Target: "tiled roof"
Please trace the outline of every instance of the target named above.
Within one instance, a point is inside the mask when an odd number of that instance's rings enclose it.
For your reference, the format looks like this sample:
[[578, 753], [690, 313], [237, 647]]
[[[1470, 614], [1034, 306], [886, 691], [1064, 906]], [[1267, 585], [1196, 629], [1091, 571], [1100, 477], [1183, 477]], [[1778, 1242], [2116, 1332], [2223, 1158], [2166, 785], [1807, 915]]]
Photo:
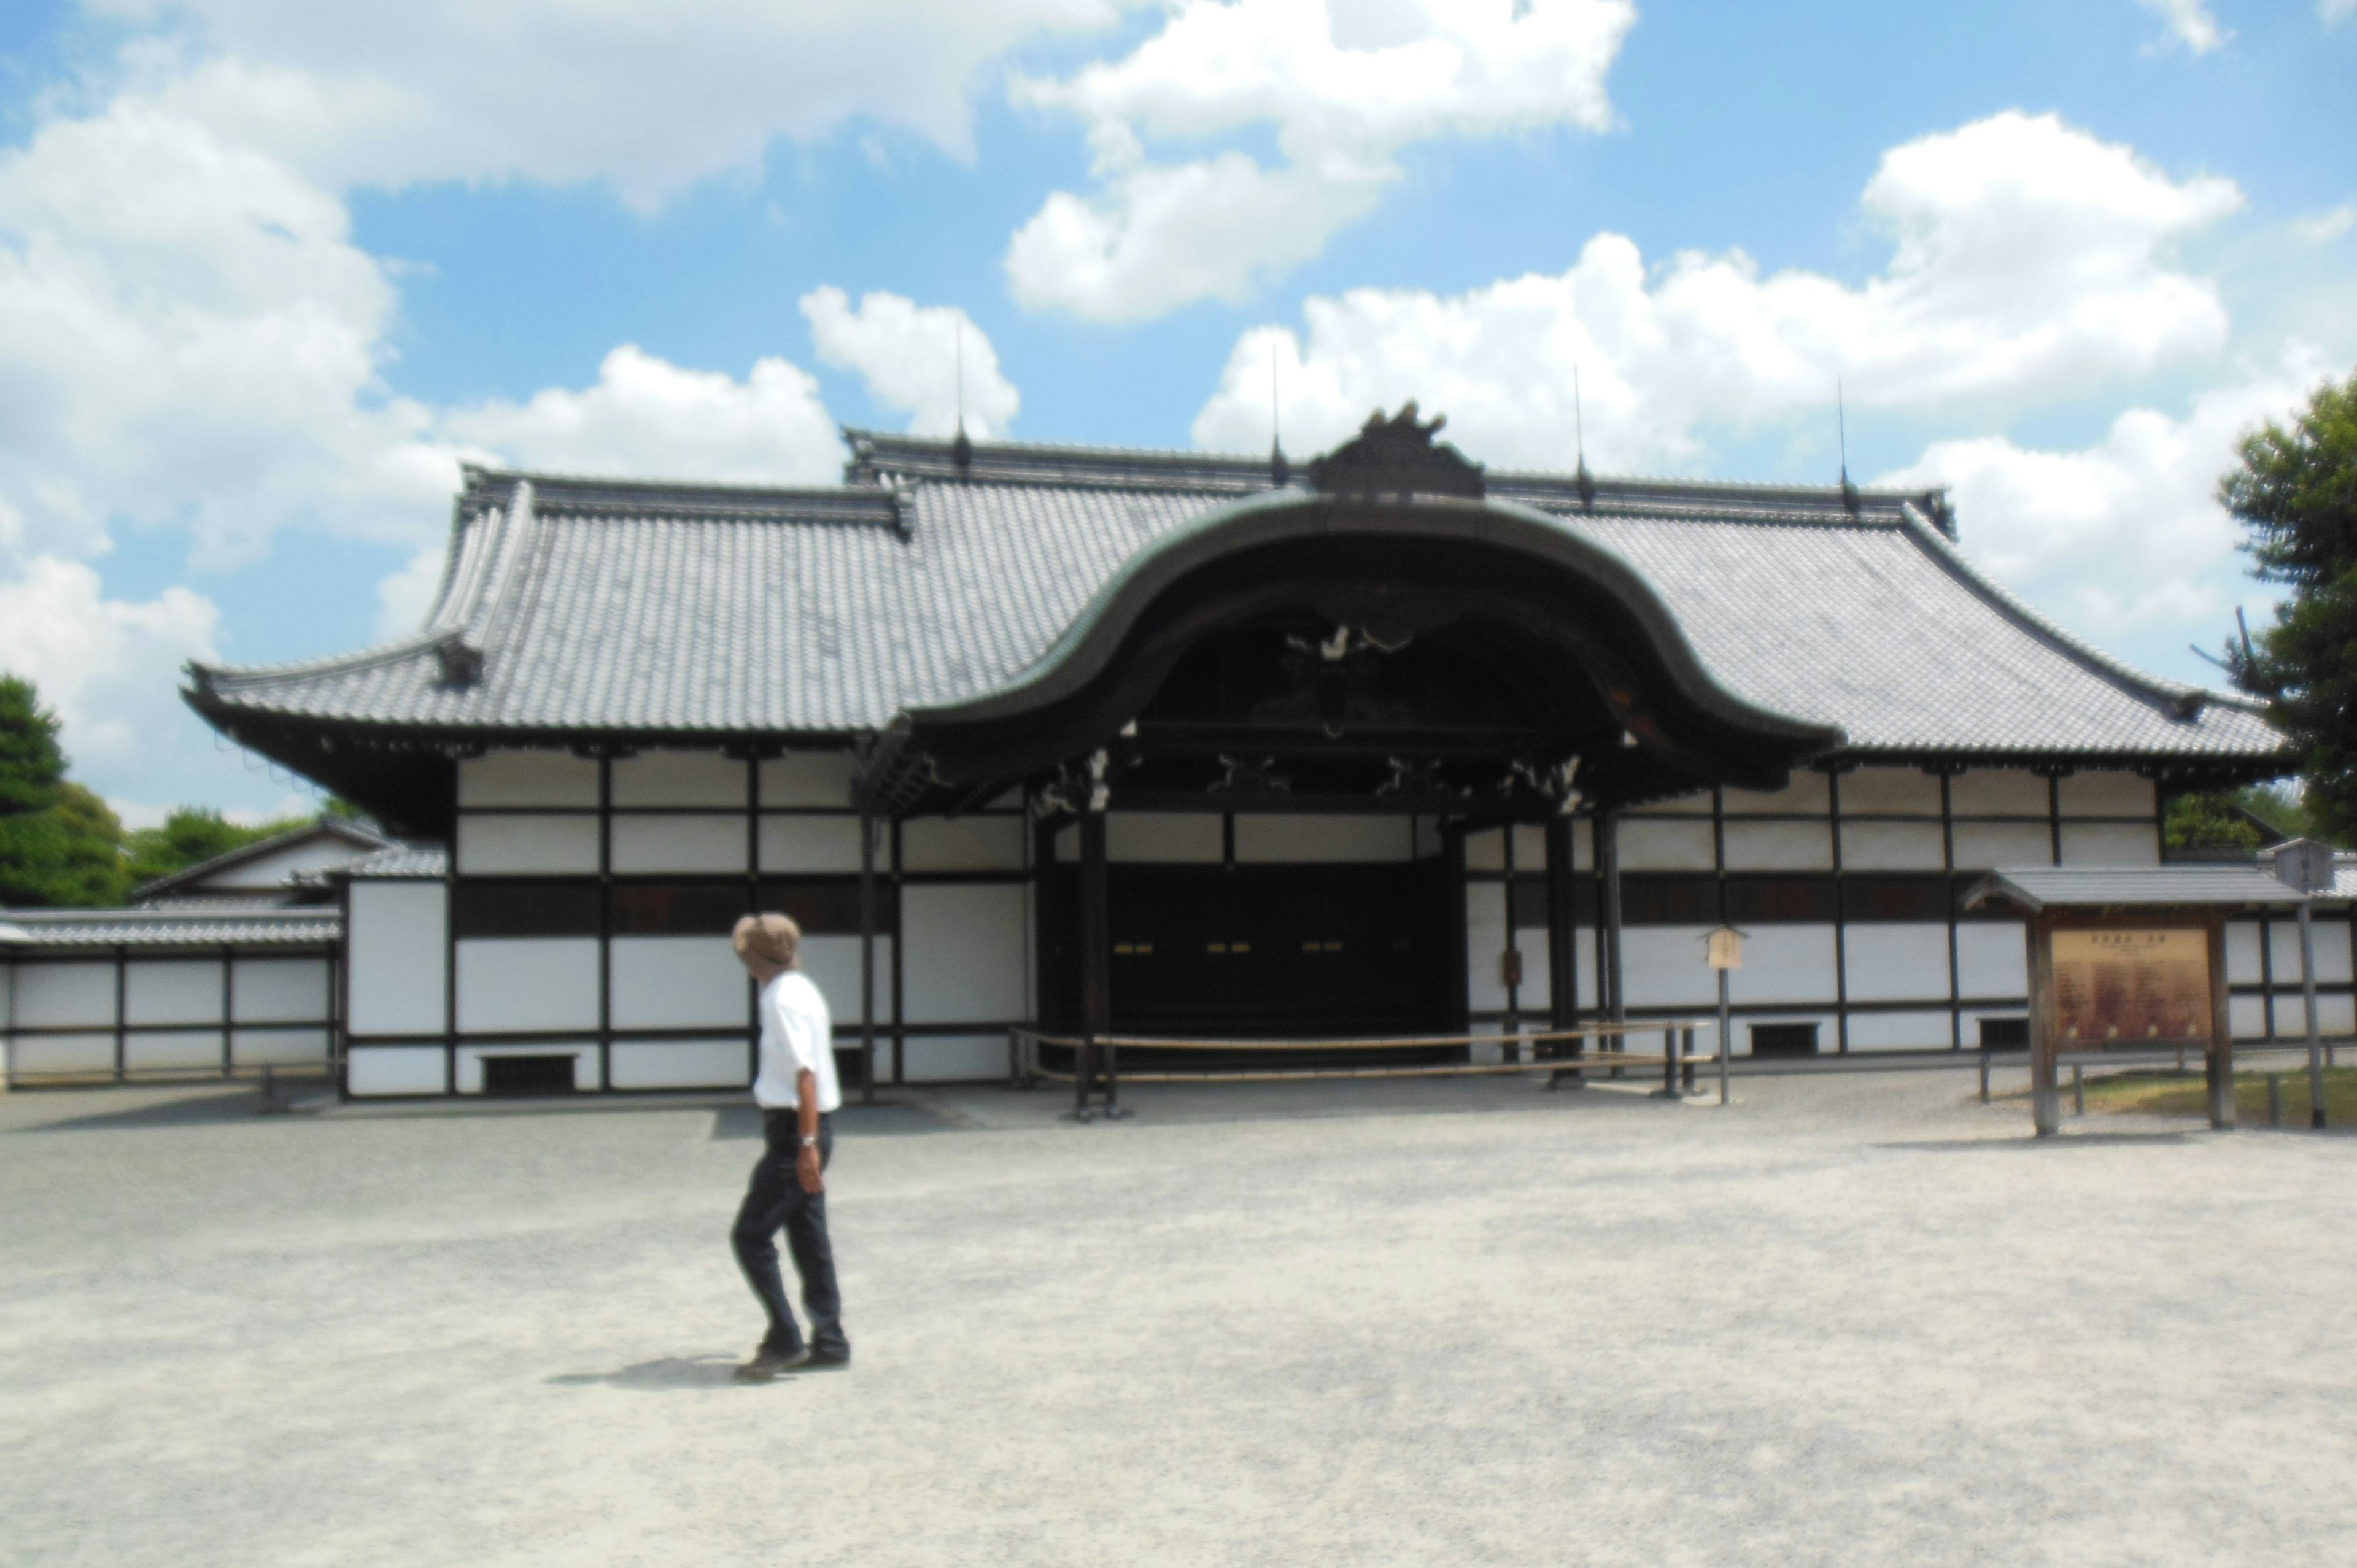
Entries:
[[329, 874], [333, 877], [358, 880], [395, 879], [439, 879], [447, 874], [447, 852], [441, 844], [396, 843]]
[[[170, 896], [178, 888], [201, 885], [208, 877], [321, 838], [334, 839], [357, 852], [373, 850], [388, 842], [381, 835], [346, 821], [323, 815], [319, 819], [268, 838], [244, 844], [143, 885], [133, 892], [134, 900], [145, 902]], [[268, 889], [255, 888], [253, 894], [267, 896]]]
[[276, 947], [332, 945], [340, 939], [341, 917], [332, 908], [307, 908], [250, 911], [104, 908], [0, 910], [0, 948], [48, 950], [128, 947]]
[[[2154, 867], [2045, 867], [2003, 868], [1990, 873], [1966, 892], [1966, 908], [1995, 902], [2031, 910], [2050, 908], [2095, 908], [2139, 905], [2297, 908], [2301, 896], [2268, 873], [2253, 866], [2175, 865]], [[2337, 865], [2335, 887], [2317, 896], [2320, 902], [2341, 903], [2357, 897], [2357, 864]]]
[[[827, 491], [632, 484], [470, 470], [442, 598], [421, 634], [356, 655], [277, 669], [194, 670], [199, 704], [224, 719], [254, 713], [443, 731], [835, 734], [884, 728], [901, 710], [965, 702], [1001, 689], [1039, 659], [1125, 560], [1166, 532], [1273, 485], [1267, 460], [994, 444], [972, 447], [961, 464], [950, 443], [852, 432], [851, 484]], [[1497, 474], [1487, 478], [1491, 500], [1531, 507], [1626, 559], [1666, 601], [1711, 675], [1741, 697], [1790, 717], [1842, 727], [1851, 751], [2244, 758], [2275, 757], [2282, 743], [2250, 704], [2128, 671], [2050, 626], [1976, 575], [1950, 546], [1938, 495]]]

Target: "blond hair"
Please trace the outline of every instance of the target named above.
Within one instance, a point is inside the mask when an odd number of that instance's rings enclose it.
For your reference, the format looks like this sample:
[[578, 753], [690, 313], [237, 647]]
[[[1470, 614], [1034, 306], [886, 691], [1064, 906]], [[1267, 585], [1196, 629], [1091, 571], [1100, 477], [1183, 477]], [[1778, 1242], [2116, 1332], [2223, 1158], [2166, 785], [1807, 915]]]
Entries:
[[743, 917], [734, 927], [731, 944], [739, 955], [748, 955], [780, 967], [791, 969], [796, 965], [802, 932], [795, 921], [780, 912], [767, 912]]

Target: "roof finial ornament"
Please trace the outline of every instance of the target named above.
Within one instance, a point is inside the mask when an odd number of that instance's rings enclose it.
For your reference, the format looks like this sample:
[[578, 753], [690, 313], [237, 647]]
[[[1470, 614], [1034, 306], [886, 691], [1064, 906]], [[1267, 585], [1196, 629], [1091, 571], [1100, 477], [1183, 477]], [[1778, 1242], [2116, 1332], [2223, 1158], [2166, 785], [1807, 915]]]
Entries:
[[970, 468], [974, 446], [963, 426], [963, 328], [965, 320], [961, 311], [954, 320], [955, 406], [955, 430], [952, 449], [953, 462], [962, 476]]
[[1855, 516], [1859, 510], [1858, 494], [1852, 483], [1846, 468], [1846, 409], [1842, 378], [1836, 376], [1837, 435], [1840, 456], [1840, 491], [1845, 509]]
[[1583, 510], [1592, 510], [1595, 494], [1595, 484], [1585, 461], [1584, 446], [1584, 413], [1578, 364], [1574, 362], [1576, 446], [1577, 456], [1575, 482]]
[[1269, 360], [1272, 421], [1271, 478], [1274, 487], [1282, 488], [1289, 483], [1290, 468], [1281, 446], [1281, 404], [1278, 372], [1278, 360], [1276, 339], [1273, 335], [1269, 343]]

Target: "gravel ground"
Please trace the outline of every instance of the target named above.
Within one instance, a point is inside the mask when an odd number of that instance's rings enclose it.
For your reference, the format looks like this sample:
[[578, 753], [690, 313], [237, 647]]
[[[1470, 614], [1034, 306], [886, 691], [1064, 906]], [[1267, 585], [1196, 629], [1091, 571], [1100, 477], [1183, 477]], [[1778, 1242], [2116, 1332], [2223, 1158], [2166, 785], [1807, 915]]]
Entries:
[[2348, 1325], [2357, 1300], [2357, 1142], [2105, 1118], [2033, 1145], [2022, 1104], [1978, 1106], [1968, 1071], [1744, 1080], [1731, 1110], [1611, 1089], [1542, 1094], [1522, 1080], [1141, 1090], [1130, 1122], [1074, 1127], [1053, 1095], [962, 1090], [845, 1114], [830, 1187], [856, 1368], [753, 1388], [727, 1380], [759, 1328], [724, 1236], [757, 1144], [749, 1114], [715, 1102], [331, 1110], [265, 1118], [236, 1090], [21, 1092], [0, 1101], [0, 1557], [14, 1564], [1152, 1563], [2345, 1563], [2357, 1560], [2357, 1419]]

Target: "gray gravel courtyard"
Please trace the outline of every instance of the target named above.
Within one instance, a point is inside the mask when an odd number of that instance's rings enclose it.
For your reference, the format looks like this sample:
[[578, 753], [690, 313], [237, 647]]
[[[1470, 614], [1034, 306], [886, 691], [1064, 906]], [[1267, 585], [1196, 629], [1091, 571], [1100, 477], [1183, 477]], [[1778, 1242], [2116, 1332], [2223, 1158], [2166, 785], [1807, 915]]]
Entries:
[[2357, 1560], [2357, 1193], [2350, 1139], [2104, 1119], [2033, 1146], [2022, 1105], [1977, 1106], [1969, 1072], [1750, 1080], [1730, 1111], [1614, 1089], [1546, 1095], [1522, 1080], [1148, 1090], [1122, 1125], [1059, 1123], [1055, 1095], [962, 1090], [845, 1115], [830, 1188], [856, 1369], [753, 1388], [726, 1380], [759, 1329], [725, 1237], [756, 1144], [749, 1114], [712, 1101], [340, 1109], [259, 1118], [249, 1092], [215, 1087], [0, 1096], [0, 1559], [21, 1564], [1030, 1563], [2346, 1563]]

